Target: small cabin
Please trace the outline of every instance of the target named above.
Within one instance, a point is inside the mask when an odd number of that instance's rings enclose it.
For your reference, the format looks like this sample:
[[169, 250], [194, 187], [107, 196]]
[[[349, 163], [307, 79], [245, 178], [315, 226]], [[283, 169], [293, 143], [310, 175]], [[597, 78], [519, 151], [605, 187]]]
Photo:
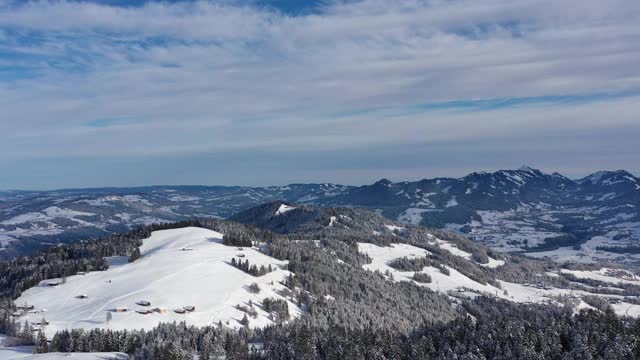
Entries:
[[115, 308], [114, 311], [115, 312], [126, 312], [129, 310], [125, 307], [117, 307], [119, 308]]
[[152, 304], [148, 301], [138, 301], [136, 304], [140, 306], [143, 306], [147, 307], [151, 305]]
[[185, 306], [183, 309], [188, 312], [192, 312], [196, 310], [195, 306], [189, 305], [191, 306]]
[[161, 307], [152, 309], [153, 312], [160, 313], [166, 313], [167, 311], [167, 309], [165, 308], [159, 308]]
[[193, 248], [186, 247], [184, 247], [180, 249], [182, 250], [180, 251], [193, 251]]
[[60, 282], [56, 282], [58, 281], [54, 282], [48, 282], [44, 283], [44, 286], [53, 287], [60, 285]]
[[17, 312], [14, 312], [10, 315], [14, 317], [19, 317], [23, 315], [23, 313], [19, 311], [15, 311]]
[[81, 295], [77, 295], [76, 298], [79, 299], [87, 299], [88, 297], [88, 295], [84, 294], [79, 294]]
[[34, 309], [34, 305], [26, 305], [26, 304], [22, 306], [17, 306], [17, 309], [22, 310], [32, 310]]
[[150, 310], [145, 309], [143, 310], [136, 310], [136, 311], [138, 314], [147, 315], [152, 313], [152, 311]]
[[238, 254], [237, 257], [242, 258], [246, 257], [245, 256], [244, 254]]
[[186, 310], [184, 309], [175, 309], [174, 312], [180, 314], [185, 314], [186, 312]]

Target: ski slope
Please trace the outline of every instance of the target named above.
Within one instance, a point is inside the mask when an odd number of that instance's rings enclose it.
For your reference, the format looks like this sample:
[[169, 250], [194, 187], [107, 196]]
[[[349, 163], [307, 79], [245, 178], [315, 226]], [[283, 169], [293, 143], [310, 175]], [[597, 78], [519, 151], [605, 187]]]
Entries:
[[[258, 314], [257, 318], [249, 317], [249, 327], [261, 327], [272, 323], [267, 314], [259, 307], [265, 297], [284, 298], [278, 294], [285, 287], [279, 283], [291, 273], [283, 268], [287, 263], [263, 254], [256, 248], [246, 248], [242, 250], [222, 244], [223, 234], [202, 228], [189, 227], [180, 229], [156, 231], [140, 247], [142, 258], [130, 264], [123, 258], [111, 259], [112, 265], [108, 270], [69, 277], [65, 283], [54, 287], [46, 286], [47, 281], [24, 292], [15, 303], [34, 305], [35, 309], [20, 319], [35, 323], [44, 318], [51, 324], [44, 327], [47, 336], [53, 335], [57, 330], [78, 328], [133, 329], [150, 329], [162, 322], [185, 321], [189, 324], [197, 326], [216, 324], [220, 321], [226, 326], [237, 328], [245, 313], [235, 308], [238, 304], [246, 306], [252, 301]], [[234, 257], [238, 260], [240, 254], [253, 265], [270, 265], [276, 270], [260, 277], [255, 277], [234, 267], [230, 263]], [[289, 311], [292, 317], [300, 315], [300, 310], [289, 301]], [[187, 306], [195, 306], [195, 311], [179, 314], [173, 311]], [[262, 290], [257, 294], [251, 293], [248, 288], [253, 283], [257, 283]], [[156, 308], [162, 311], [150, 314], [140, 314], [135, 311]], [[151, 302], [149, 307], [136, 305], [141, 301]], [[111, 320], [107, 323], [107, 313], [111, 314]], [[115, 309], [127, 309], [117, 313]], [[76, 297], [86, 295], [83, 299]]]

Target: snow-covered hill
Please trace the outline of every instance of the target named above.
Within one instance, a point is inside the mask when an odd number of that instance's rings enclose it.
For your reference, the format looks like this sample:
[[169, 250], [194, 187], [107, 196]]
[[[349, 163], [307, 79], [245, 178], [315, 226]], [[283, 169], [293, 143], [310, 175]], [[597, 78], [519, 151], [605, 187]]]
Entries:
[[[110, 269], [69, 277], [65, 280], [53, 279], [44, 281], [38, 286], [25, 291], [21, 297], [15, 300], [16, 304], [34, 306], [33, 310], [26, 312], [19, 320], [40, 324], [44, 318], [48, 324], [43, 327], [49, 337], [61, 329], [90, 328], [123, 329], [150, 329], [162, 322], [185, 321], [196, 326], [215, 325], [221, 322], [227, 327], [238, 328], [246, 313], [236, 308], [238, 304], [256, 311], [256, 318], [249, 316], [249, 327], [256, 327], [273, 324], [269, 314], [261, 309], [262, 300], [266, 298], [286, 299], [280, 294], [284, 286], [279, 283], [292, 273], [283, 269], [286, 263], [263, 254], [256, 248], [239, 248], [222, 245], [223, 234], [206, 229], [189, 227], [179, 229], [154, 232], [150, 238], [144, 240], [139, 261], [128, 263], [126, 258], [112, 258]], [[233, 258], [258, 266], [271, 267], [275, 270], [257, 278], [231, 265]], [[300, 310], [288, 300], [289, 313], [293, 317], [300, 315]], [[250, 286], [255, 283], [260, 288], [259, 294], [251, 291]], [[192, 312], [183, 310], [192, 306], [196, 309]], [[151, 309], [149, 314], [139, 313]]]
[[369, 262], [360, 266], [365, 270], [380, 273], [390, 282], [410, 282], [448, 296], [452, 300], [475, 297], [482, 295], [506, 300], [516, 303], [543, 303], [565, 306], [569, 301], [575, 309], [590, 308], [594, 297], [605, 304], [610, 304], [619, 315], [640, 316], [640, 278], [630, 271], [599, 266], [588, 266], [581, 270], [563, 268], [550, 262], [533, 262], [529, 264], [520, 256], [512, 256], [489, 250], [456, 234], [439, 231], [434, 231], [412, 225], [402, 226], [398, 223], [389, 221], [370, 211], [350, 208], [323, 208], [311, 206], [299, 206], [283, 215], [278, 212], [284, 205], [276, 201], [234, 215], [233, 220], [254, 225], [290, 236], [312, 240], [322, 238], [363, 239], [356, 244], [359, 252], [369, 257]]
[[[448, 322], [459, 316], [479, 317], [476, 306], [493, 303], [508, 309], [523, 304], [537, 304], [524, 308], [545, 312], [562, 308], [565, 314], [577, 313], [580, 309], [614, 310], [617, 314], [640, 317], [640, 280], [636, 272], [613, 266], [575, 264], [565, 265], [494, 251], [457, 234], [391, 221], [370, 210], [353, 208], [332, 208], [289, 204], [277, 201], [237, 213], [230, 222], [213, 219], [151, 226], [107, 239], [54, 248], [45, 254], [16, 260], [1, 269], [5, 294], [22, 294], [14, 303], [19, 307], [5, 306], [0, 320], [14, 318], [19, 323], [26, 321], [50, 337], [57, 351], [69, 350], [62, 340], [96, 335], [110, 337], [113, 332], [53, 333], [66, 329], [149, 330], [174, 333], [220, 332], [214, 338], [225, 339], [225, 330], [248, 326], [254, 328], [274, 324], [282, 311], [291, 316], [304, 316], [304, 321], [290, 323], [294, 328], [302, 323], [368, 325], [409, 330], [424, 322]], [[111, 256], [108, 270], [76, 273], [88, 269], [81, 264], [92, 264], [92, 269], [105, 269], [103, 256], [131, 254], [131, 258]], [[17, 323], [4, 321], [4, 327], [14, 336], [30, 340], [17, 330]], [[240, 270], [236, 264], [244, 261], [262, 268], [259, 277], [254, 270]], [[188, 329], [166, 323], [181, 321], [196, 327]], [[54, 273], [76, 274], [65, 278], [51, 278]], [[122, 347], [96, 348], [96, 350], [123, 351]], [[281, 331], [289, 327], [272, 327], [268, 330]], [[487, 296], [476, 302], [465, 301]], [[226, 246], [230, 243], [246, 247]], [[538, 304], [552, 305], [548, 309]]]
[[[445, 266], [446, 272], [434, 266], [426, 266], [419, 271], [402, 271], [391, 266], [394, 260], [405, 258], [415, 259], [425, 257], [430, 254], [423, 249], [405, 244], [392, 244], [388, 248], [366, 243], [358, 243], [359, 250], [371, 257], [372, 262], [363, 266], [366, 270], [381, 272], [391, 281], [405, 281], [430, 288], [431, 290], [447, 294], [453, 298], [471, 298], [481, 295], [503, 299], [518, 303], [543, 303], [564, 306], [563, 302], [567, 299], [575, 303], [576, 309], [589, 308], [594, 308], [584, 301], [585, 297], [600, 297], [607, 303], [611, 303], [613, 309], [618, 315], [640, 317], [640, 307], [637, 303], [638, 297], [627, 297], [620, 295], [623, 290], [616, 285], [623, 284], [630, 284], [640, 287], [640, 280], [633, 274], [623, 270], [608, 269], [575, 271], [562, 269], [560, 273], [567, 273], [583, 279], [592, 279], [608, 284], [609, 289], [617, 289], [621, 293], [613, 294], [601, 294], [568, 288], [540, 284], [518, 283], [503, 281], [498, 281], [499, 286], [481, 283], [460, 272], [453, 268]], [[504, 261], [492, 259], [486, 266], [499, 267], [503, 265]], [[428, 275], [429, 282], [415, 280], [416, 273]], [[464, 253], [459, 250], [453, 253], [465, 258]], [[450, 249], [456, 247], [441, 241], [440, 246], [447, 244]], [[558, 274], [548, 273], [554, 276]]]

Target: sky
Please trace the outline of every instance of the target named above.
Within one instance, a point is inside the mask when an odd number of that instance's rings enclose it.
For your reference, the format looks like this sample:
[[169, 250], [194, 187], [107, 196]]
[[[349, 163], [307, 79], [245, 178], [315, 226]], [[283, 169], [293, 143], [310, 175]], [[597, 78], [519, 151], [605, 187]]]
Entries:
[[125, 0], [79, 1], [0, 1], [0, 189], [38, 189], [165, 184], [276, 185], [301, 182], [367, 184], [381, 178], [402, 181], [529, 166], [577, 178], [598, 170], [624, 169], [640, 175], [640, 0], [229, 0], [156, 2]]

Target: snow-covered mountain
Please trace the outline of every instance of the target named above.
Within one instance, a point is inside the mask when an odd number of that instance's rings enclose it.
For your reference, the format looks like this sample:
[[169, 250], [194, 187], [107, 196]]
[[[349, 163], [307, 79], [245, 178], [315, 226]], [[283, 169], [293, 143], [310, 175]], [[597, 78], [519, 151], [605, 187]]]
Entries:
[[[628, 271], [600, 268], [579, 271], [547, 265], [544, 272], [537, 272], [538, 264], [491, 251], [458, 235], [390, 221], [370, 211], [348, 208], [325, 208], [310, 206], [293, 206], [280, 202], [273, 202], [238, 213], [232, 220], [291, 237], [284, 243], [273, 238], [264, 242], [253, 242], [253, 246], [238, 247], [223, 241], [223, 237], [236, 232], [231, 230], [226, 234], [200, 227], [190, 226], [154, 231], [139, 247], [140, 256], [135, 259], [115, 256], [109, 258], [109, 268], [103, 271], [89, 271], [66, 277], [49, 278], [22, 293], [14, 302], [19, 308], [17, 316], [43, 331], [50, 338], [60, 330], [103, 328], [113, 330], [140, 329], [150, 330], [162, 322], [185, 321], [188, 325], [261, 328], [277, 322], [262, 305], [267, 298], [284, 302], [287, 308], [288, 320], [301, 316], [305, 311], [286, 288], [287, 278], [300, 277], [288, 261], [279, 260], [283, 248], [288, 251], [300, 246], [308, 252], [305, 257], [319, 256], [333, 248], [319, 239], [330, 239], [345, 244], [353, 244], [355, 249], [336, 251], [333, 260], [347, 267], [357, 266], [363, 270], [384, 274], [383, 279], [392, 283], [410, 282], [455, 299], [480, 294], [519, 303], [559, 302], [558, 297], [571, 295], [579, 308], [591, 306], [581, 300], [585, 296], [598, 296], [615, 301], [613, 308], [624, 315], [635, 304], [626, 302], [640, 286], [640, 279]], [[271, 269], [259, 275], [238, 269], [236, 260]], [[600, 293], [592, 287], [581, 283], [580, 279], [593, 280], [609, 286], [606, 292]], [[358, 266], [344, 256], [349, 253], [368, 258]], [[325, 299], [335, 299], [337, 295], [328, 287]], [[246, 325], [242, 323], [243, 315], [255, 311]], [[639, 308], [631, 315], [640, 315]]]
[[564, 259], [587, 260], [595, 258], [616, 261], [636, 261], [636, 253], [640, 253], [640, 179], [625, 171], [602, 171], [575, 181], [556, 173], [549, 174], [527, 167], [516, 170], [473, 173], [461, 178], [439, 178], [408, 182], [394, 182], [384, 179], [373, 184], [359, 187], [330, 184], [296, 184], [274, 187], [168, 186], [133, 188], [44, 191], [40, 192], [0, 192], [0, 257], [7, 258], [28, 253], [47, 244], [93, 238], [124, 230], [135, 225], [208, 216], [226, 218], [256, 205], [279, 199], [295, 204], [311, 204], [321, 206], [341, 206], [369, 208], [392, 220], [461, 232], [474, 239], [502, 251], [526, 251], [535, 255]]
[[[22, 339], [37, 331], [36, 349], [44, 347], [51, 351], [124, 351], [139, 358], [158, 358], [161, 346], [188, 348], [190, 358], [200, 353], [222, 358], [229, 350], [224, 346], [232, 342], [246, 351], [254, 345], [268, 347], [267, 331], [294, 333], [297, 326], [331, 326], [337, 324], [396, 332], [411, 331], [425, 324], [443, 324], [480, 319], [487, 310], [496, 310], [514, 322], [513, 314], [503, 309], [529, 311], [527, 318], [553, 312], [569, 317], [583, 309], [597, 310], [590, 315], [605, 313], [640, 317], [640, 279], [631, 270], [600, 265], [564, 265], [491, 250], [458, 234], [392, 221], [366, 209], [322, 207], [275, 201], [242, 211], [227, 220], [207, 219], [149, 226], [105, 239], [55, 247], [33, 256], [0, 264], [0, 293], [12, 299], [0, 297], [0, 328]], [[305, 342], [312, 333], [300, 335]], [[287, 350], [276, 346], [268, 351]], [[22, 323], [27, 332], [17, 330]]]
[[[44, 316], [49, 324], [43, 328], [49, 336], [62, 329], [91, 329], [97, 326], [113, 330], [136, 329], [151, 329], [161, 322], [184, 321], [191, 325], [202, 326], [223, 323], [232, 328], [243, 327], [239, 322], [245, 313], [236, 307], [262, 303], [265, 298], [281, 299], [289, 305], [288, 313], [292, 318], [300, 315], [300, 311], [296, 305], [281, 295], [285, 278], [291, 274], [286, 268], [287, 262], [275, 259], [262, 253], [255, 248], [239, 248], [223, 245], [221, 233], [203, 228], [187, 227], [186, 228], [157, 231], [140, 246], [141, 259], [130, 264], [125, 257], [112, 257], [109, 270], [92, 272], [63, 279], [50, 279], [26, 291], [15, 301], [17, 305], [25, 303], [34, 306], [35, 311], [28, 312], [21, 318], [33, 323], [40, 322]], [[269, 267], [274, 270], [260, 277], [253, 276], [231, 265], [231, 259], [248, 262], [252, 265]], [[270, 314], [261, 308], [255, 308], [256, 314], [249, 322], [248, 327], [262, 327], [275, 322], [269, 319]], [[251, 284], [258, 284], [257, 293], [250, 290]], [[55, 282], [60, 282], [55, 286], [50, 286]], [[190, 306], [193, 310], [185, 311]]]

